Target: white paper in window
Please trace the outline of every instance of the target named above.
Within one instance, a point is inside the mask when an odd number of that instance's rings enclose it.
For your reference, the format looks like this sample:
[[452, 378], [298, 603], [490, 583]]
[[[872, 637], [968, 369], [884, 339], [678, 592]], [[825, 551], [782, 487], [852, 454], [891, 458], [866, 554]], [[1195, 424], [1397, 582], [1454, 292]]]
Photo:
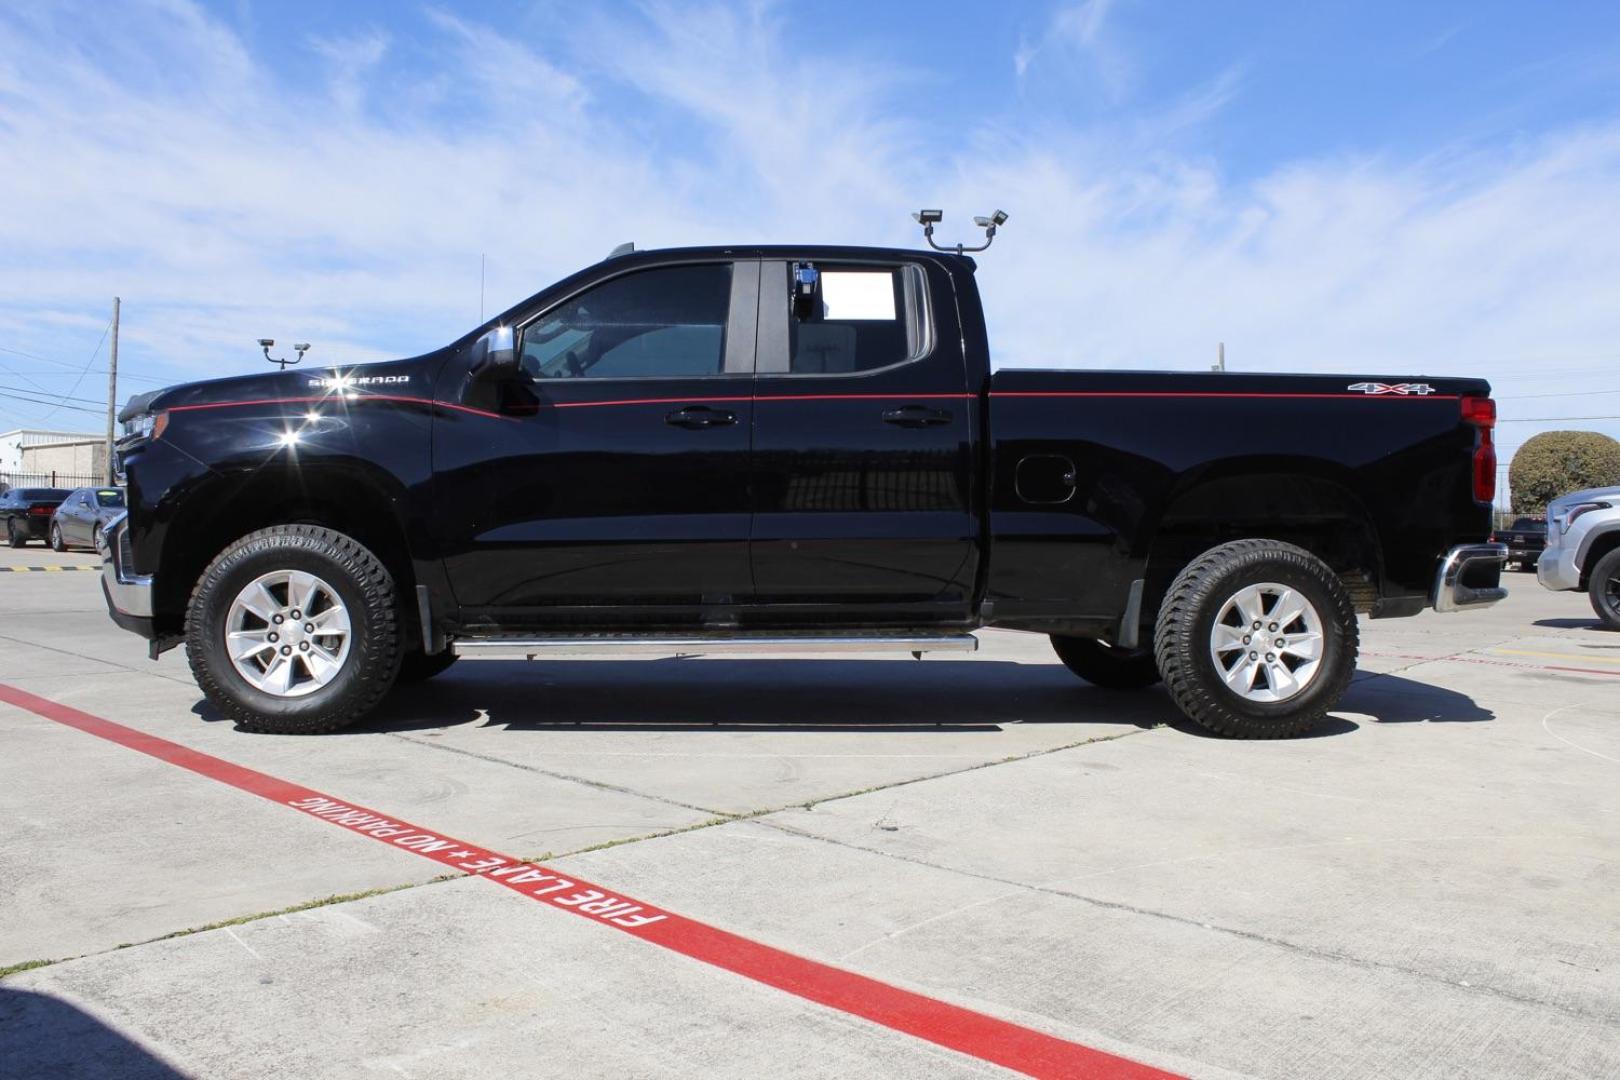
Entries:
[[820, 286], [825, 319], [850, 321], [861, 320], [896, 320], [893, 271], [855, 272], [834, 271], [821, 273]]

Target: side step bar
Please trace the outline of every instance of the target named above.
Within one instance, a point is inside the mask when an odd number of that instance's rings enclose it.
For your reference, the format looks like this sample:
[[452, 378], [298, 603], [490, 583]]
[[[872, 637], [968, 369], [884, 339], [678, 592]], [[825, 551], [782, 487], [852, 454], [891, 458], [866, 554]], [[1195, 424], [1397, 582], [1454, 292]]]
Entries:
[[782, 636], [731, 635], [727, 636], [635, 637], [631, 636], [515, 637], [461, 638], [450, 643], [451, 650], [460, 657], [503, 659], [534, 659], [575, 655], [650, 656], [740, 654], [906, 652], [916, 655], [926, 652], [972, 652], [978, 648], [978, 639], [970, 634], [905, 636], [861, 635], [827, 636], [794, 635]]

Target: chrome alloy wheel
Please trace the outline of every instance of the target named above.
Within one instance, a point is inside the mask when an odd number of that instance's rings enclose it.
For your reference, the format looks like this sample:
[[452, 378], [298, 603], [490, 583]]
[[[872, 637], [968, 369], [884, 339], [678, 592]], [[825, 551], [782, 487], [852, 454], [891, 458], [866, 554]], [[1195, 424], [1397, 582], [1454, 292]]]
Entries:
[[1299, 695], [1314, 679], [1321, 666], [1324, 644], [1322, 620], [1315, 607], [1297, 589], [1270, 582], [1247, 586], [1225, 601], [1211, 628], [1210, 651], [1217, 673], [1228, 688], [1246, 700], [1263, 703], [1282, 702]]
[[304, 571], [278, 570], [260, 576], [243, 588], [232, 603], [226, 619], [225, 645], [235, 671], [257, 690], [279, 697], [300, 697], [328, 685], [342, 669], [350, 651], [351, 630], [349, 612], [335, 589], [322, 579]]

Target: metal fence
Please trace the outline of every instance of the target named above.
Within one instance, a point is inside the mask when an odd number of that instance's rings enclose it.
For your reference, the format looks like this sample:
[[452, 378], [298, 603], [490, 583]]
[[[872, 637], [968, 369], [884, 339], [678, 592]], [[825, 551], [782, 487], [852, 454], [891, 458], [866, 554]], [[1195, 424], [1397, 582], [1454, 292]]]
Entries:
[[49, 488], [72, 489], [81, 487], [102, 486], [104, 481], [102, 477], [88, 474], [53, 471], [42, 472], [0, 471], [0, 492], [15, 488]]

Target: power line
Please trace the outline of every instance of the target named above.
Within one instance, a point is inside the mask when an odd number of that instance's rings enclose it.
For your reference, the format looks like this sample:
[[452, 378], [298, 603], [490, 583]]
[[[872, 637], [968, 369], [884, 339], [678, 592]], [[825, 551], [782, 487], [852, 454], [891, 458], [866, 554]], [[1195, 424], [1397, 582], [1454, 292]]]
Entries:
[[[36, 390], [20, 387], [0, 385], [0, 390], [12, 391], [18, 393], [39, 396], [51, 400], [56, 400], [56, 395], [50, 391]], [[88, 399], [70, 396], [66, 396], [59, 400], [81, 402], [94, 405], [105, 404], [97, 399]]]
[[[103, 410], [79, 405], [58, 404], [50, 400], [40, 400], [11, 393], [0, 392], [0, 399], [9, 399], [35, 405], [54, 406], [52, 413], [60, 409], [82, 412], [96, 415], [100, 415]], [[40, 423], [51, 414], [47, 412], [46, 416], [35, 420], [36, 423]]]
[[1602, 390], [1582, 390], [1558, 393], [1492, 396], [1497, 400], [1522, 400], [1567, 397], [1581, 397], [1599, 395], [1620, 394], [1620, 389], [1604, 389]]
[[[0, 351], [38, 361], [52, 364], [72, 370], [77, 368], [76, 364], [47, 357], [7, 347], [0, 347]], [[168, 380], [147, 376], [131, 375], [121, 371], [120, 378], [163, 384], [172, 384], [173, 380]], [[106, 374], [107, 369], [90, 369], [86, 373]]]
[[1554, 422], [1577, 421], [1606, 420], [1620, 420], [1620, 415], [1609, 415], [1605, 416], [1581, 416], [1559, 417], [1532, 417], [1498, 418], [1497, 423], [1534, 422]]
[[64, 406], [66, 402], [81, 383], [99, 353], [112, 327], [112, 323], [110, 319], [90, 357], [88, 358], [78, 376], [66, 395], [62, 395], [61, 402], [38, 420], [42, 423]]

